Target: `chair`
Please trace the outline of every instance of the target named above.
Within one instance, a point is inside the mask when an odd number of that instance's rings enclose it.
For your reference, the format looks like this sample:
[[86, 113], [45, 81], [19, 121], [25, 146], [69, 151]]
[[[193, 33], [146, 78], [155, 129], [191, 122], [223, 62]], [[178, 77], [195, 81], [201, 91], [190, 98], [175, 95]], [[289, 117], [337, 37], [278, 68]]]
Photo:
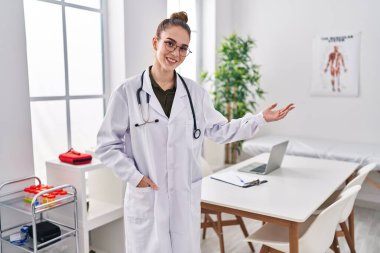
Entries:
[[372, 163], [365, 166], [360, 169], [359, 170], [353, 179], [346, 185], [342, 187], [341, 187], [336, 191], [319, 207], [314, 214], [318, 214], [324, 209], [333, 203], [344, 189], [347, 189], [355, 185], [362, 185], [366, 177], [369, 173], [372, 170], [376, 167], [376, 163]]
[[[354, 186], [344, 191], [334, 203], [325, 209], [317, 216], [312, 216], [303, 223], [300, 224], [299, 231], [299, 252], [316, 253], [324, 253], [330, 246], [334, 240], [335, 230], [341, 216], [340, 215], [347, 204], [354, 201], [361, 187], [362, 186]], [[246, 239], [248, 241], [263, 244], [263, 246], [260, 253], [267, 252], [272, 248], [276, 252], [289, 252], [289, 231], [287, 227], [274, 224], [267, 223]]]
[[[354, 232], [354, 227], [353, 218], [350, 225], [348, 230], [348, 228], [346, 222], [348, 219], [351, 213], [353, 212], [354, 200], [347, 204], [341, 215], [339, 222], [339, 224], [344, 234], [344, 236], [348, 245], [350, 249], [351, 253], [355, 253]], [[348, 189], [355, 186], [360, 185], [360, 187], [371, 170], [372, 171], [376, 166], [376, 164], [372, 163], [360, 169], [357, 174], [355, 178], [350, 181], [344, 189]], [[335, 237], [339, 236], [339, 232], [337, 232]]]
[[[354, 200], [346, 206], [341, 215], [339, 222], [339, 224], [342, 230], [343, 234], [339, 231], [336, 232], [335, 237], [344, 236], [348, 245], [350, 249], [351, 253], [355, 253], [354, 230], [354, 219], [349, 220], [349, 215], [353, 212]], [[374, 162], [363, 167], [359, 170], [354, 178], [343, 188], [343, 192], [348, 189], [355, 186], [360, 185], [360, 187], [369, 173], [371, 171], [377, 166]], [[317, 214], [323, 210], [327, 205], [332, 203], [336, 197], [336, 196], [339, 191], [336, 191], [329, 199], [322, 204], [314, 214]], [[347, 225], [347, 219], [349, 222], [349, 228]], [[338, 241], [336, 238], [336, 242]]]
[[[203, 229], [203, 233], [202, 238], [205, 239], [206, 237], [206, 232], [207, 228], [212, 227], [219, 238], [220, 252], [223, 253], [225, 252], [224, 245], [223, 226], [236, 225], [240, 225], [241, 228], [245, 237], [247, 237], [248, 233], [242, 218], [239, 216], [234, 216], [237, 218], [226, 220], [222, 220], [222, 212], [219, 212], [202, 208], [200, 213], [204, 214], [204, 220], [201, 224], [201, 228]], [[211, 169], [206, 160], [202, 156], [202, 162], [201, 160], [202, 168], [202, 176], [204, 177], [212, 174]], [[247, 242], [252, 252], [254, 252], [254, 248], [252, 242]], [[216, 215], [216, 221], [210, 216], [212, 215]]]

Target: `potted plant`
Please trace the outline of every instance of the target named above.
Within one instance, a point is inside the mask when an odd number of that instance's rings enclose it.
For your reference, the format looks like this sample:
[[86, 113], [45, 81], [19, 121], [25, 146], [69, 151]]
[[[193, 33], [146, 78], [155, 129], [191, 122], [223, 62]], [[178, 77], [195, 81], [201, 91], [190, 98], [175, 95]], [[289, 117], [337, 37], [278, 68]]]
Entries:
[[[264, 92], [261, 88], [259, 82], [260, 79], [259, 66], [254, 64], [250, 56], [251, 49], [255, 46], [255, 42], [249, 37], [245, 39], [234, 34], [224, 39], [218, 51], [219, 61], [217, 68], [212, 78], [208, 76], [208, 72], [202, 72], [201, 77], [202, 80], [214, 80], [214, 92], [213, 92], [215, 108], [225, 116], [230, 121], [233, 119], [242, 117], [248, 112], [255, 112], [257, 98], [263, 98]], [[242, 141], [226, 144], [225, 149], [225, 163], [236, 163], [241, 150]]]

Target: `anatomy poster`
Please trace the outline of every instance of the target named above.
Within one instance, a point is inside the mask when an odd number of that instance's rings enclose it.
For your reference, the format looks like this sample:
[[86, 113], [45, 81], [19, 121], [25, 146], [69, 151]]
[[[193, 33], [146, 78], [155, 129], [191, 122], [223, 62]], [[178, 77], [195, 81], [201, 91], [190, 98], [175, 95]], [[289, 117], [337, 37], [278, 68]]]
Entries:
[[360, 33], [349, 33], [347, 34], [320, 36], [315, 37], [313, 44], [313, 60], [312, 81], [311, 94], [319, 96], [358, 96], [359, 90], [359, 83], [360, 43]]

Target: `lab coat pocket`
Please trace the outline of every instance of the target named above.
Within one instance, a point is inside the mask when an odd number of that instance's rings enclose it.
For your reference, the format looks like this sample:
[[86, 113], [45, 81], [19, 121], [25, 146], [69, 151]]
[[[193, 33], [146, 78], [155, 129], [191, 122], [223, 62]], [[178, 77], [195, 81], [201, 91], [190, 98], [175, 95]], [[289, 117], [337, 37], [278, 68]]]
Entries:
[[154, 231], [154, 206], [155, 192], [151, 187], [141, 188], [137, 188], [129, 184], [126, 197], [125, 206], [125, 224], [126, 238], [127, 252], [135, 253], [146, 252], [155, 252], [154, 248], [157, 248]]
[[150, 187], [146, 187], [140, 188], [129, 185], [127, 195], [125, 206], [126, 208], [126, 216], [133, 218], [140, 218], [144, 219], [153, 217], [154, 211], [154, 202], [155, 194], [154, 190]]

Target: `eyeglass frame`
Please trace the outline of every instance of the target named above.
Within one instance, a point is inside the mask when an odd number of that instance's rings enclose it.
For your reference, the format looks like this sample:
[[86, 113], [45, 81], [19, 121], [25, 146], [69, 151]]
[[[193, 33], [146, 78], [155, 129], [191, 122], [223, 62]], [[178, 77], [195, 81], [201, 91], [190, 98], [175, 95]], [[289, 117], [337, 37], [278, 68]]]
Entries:
[[[179, 55], [183, 57], [187, 57], [191, 52], [192, 54], [192, 52], [188, 46], [186, 50], [187, 54], [186, 55], [182, 55], [181, 52], [181, 46], [177, 45], [177, 42], [175, 40], [168, 38], [169, 41], [165, 41], [163, 40], [164, 45], [165, 43], [165, 49], [170, 52], [174, 52], [178, 47], [179, 49]], [[168, 43], [173, 43], [174, 45], [174, 49], [169, 49], [168, 47]], [[162, 38], [158, 38], [159, 40]], [[183, 48], [182, 49], [183, 51]]]

